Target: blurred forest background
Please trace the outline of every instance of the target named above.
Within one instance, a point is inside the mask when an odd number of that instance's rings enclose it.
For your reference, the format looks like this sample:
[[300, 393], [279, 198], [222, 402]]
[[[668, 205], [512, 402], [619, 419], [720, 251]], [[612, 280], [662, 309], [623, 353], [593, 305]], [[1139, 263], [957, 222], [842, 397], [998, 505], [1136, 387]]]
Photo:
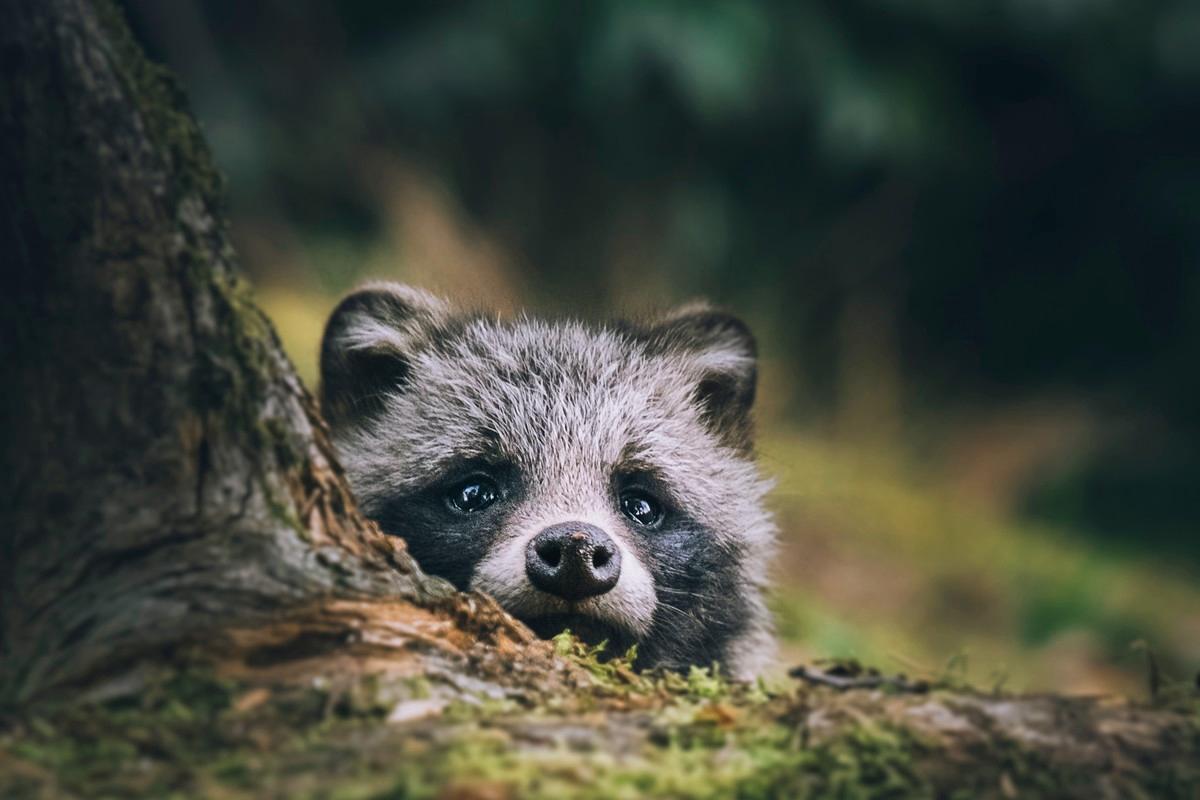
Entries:
[[366, 277], [412, 281], [477, 306], [593, 315], [647, 310], [704, 295], [744, 315], [758, 331], [764, 356], [759, 445], [784, 536], [774, 601], [787, 659], [853, 655], [888, 670], [964, 676], [982, 687], [1142, 692], [1146, 671], [1137, 641], [1152, 647], [1167, 674], [1183, 679], [1200, 665], [1200, 4], [1184, 0], [824, 0], [820, 2], [370, 2], [366, 0], [123, 0], [131, 22], [150, 52], [177, 72], [228, 180], [235, 239], [258, 294], [305, 379], [315, 384], [316, 344], [335, 297]]

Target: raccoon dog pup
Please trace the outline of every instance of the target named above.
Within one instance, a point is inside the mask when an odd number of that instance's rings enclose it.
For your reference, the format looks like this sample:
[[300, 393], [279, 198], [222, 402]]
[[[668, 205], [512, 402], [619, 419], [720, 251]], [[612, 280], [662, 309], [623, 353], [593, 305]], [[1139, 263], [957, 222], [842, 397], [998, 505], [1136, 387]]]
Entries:
[[719, 661], [728, 674], [744, 678], [755, 676], [773, 649], [762, 593], [775, 530], [762, 502], [767, 486], [753, 464], [750, 414], [757, 380], [754, 337], [740, 320], [702, 305], [687, 306], [648, 324], [591, 324], [523, 318], [508, 320], [457, 311], [436, 296], [405, 286], [376, 282], [344, 298], [327, 323], [321, 354], [321, 402], [336, 448], [363, 509], [386, 533], [403, 537], [421, 567], [461, 588], [487, 592], [544, 638], [568, 628], [591, 644], [608, 639], [610, 654], [638, 644], [638, 665], [680, 669]]

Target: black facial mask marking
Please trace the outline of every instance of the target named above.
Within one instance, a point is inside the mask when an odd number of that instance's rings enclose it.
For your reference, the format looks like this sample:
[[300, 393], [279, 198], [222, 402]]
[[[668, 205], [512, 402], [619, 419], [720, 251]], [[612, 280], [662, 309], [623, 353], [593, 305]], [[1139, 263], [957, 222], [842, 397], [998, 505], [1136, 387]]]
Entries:
[[[452, 467], [442, 478], [417, 491], [390, 499], [373, 516], [385, 533], [404, 538], [410, 552], [425, 572], [449, 580], [459, 591], [467, 589], [476, 567], [486, 556], [505, 526], [515, 506], [524, 495], [518, 471], [511, 466], [471, 461]], [[500, 492], [499, 500], [477, 511], [465, 514], [446, 501], [448, 496], [473, 476], [486, 476]]]

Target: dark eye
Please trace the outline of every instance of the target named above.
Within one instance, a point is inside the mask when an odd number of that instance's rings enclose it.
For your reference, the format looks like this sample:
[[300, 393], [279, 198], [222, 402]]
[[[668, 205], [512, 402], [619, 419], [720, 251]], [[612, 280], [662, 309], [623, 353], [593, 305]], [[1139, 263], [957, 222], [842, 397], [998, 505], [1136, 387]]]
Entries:
[[449, 492], [446, 499], [448, 504], [453, 510], [463, 513], [473, 513], [484, 509], [492, 505], [499, 500], [501, 496], [499, 488], [491, 479], [481, 476], [477, 476], [469, 479], [457, 485]]
[[664, 514], [662, 506], [656, 499], [645, 492], [638, 490], [630, 490], [623, 493], [620, 498], [621, 509], [630, 519], [644, 527], [655, 527], [662, 521]]

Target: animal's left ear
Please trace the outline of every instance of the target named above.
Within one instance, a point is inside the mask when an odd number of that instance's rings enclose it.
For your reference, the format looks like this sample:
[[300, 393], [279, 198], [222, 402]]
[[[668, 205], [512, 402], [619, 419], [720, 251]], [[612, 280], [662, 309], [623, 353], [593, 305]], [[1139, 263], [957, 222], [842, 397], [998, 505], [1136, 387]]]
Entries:
[[685, 358], [694, 371], [695, 377], [692, 396], [706, 425], [727, 444], [739, 450], [748, 451], [754, 446], [751, 410], [755, 398], [757, 378], [757, 348], [754, 336], [746, 324], [735, 316], [698, 302], [677, 309], [649, 328], [651, 350]]

